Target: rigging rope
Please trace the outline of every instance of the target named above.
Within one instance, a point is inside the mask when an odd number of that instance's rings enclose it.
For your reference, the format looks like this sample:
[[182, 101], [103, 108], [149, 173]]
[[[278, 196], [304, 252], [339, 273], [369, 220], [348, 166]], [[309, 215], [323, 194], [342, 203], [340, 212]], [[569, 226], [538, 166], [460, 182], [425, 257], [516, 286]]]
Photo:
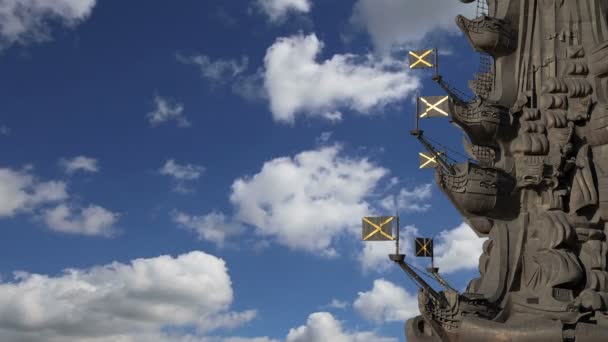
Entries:
[[423, 287], [419, 284], [417, 280], [414, 279], [411, 275], [406, 272], [405, 271], [406, 276], [407, 276], [411, 279], [415, 286], [419, 289], [423, 289]]
[[459, 100], [465, 103], [470, 102], [472, 101], [474, 97], [470, 94], [463, 91], [457, 88], [442, 78], [441, 81], [446, 88], [451, 92], [458, 96], [458, 100]]
[[478, 0], [477, 3], [477, 9], [476, 13], [477, 17], [484, 15], [488, 15], [488, 9], [487, 0]]
[[[480, 63], [476, 77], [473, 90], [478, 97], [483, 98], [487, 98], [490, 92], [494, 82], [493, 66], [494, 62], [494, 58], [490, 55], [486, 53], [481, 52], [479, 53], [480, 59]], [[477, 0], [477, 10], [476, 17], [488, 16], [489, 8], [488, 10], [487, 0]]]
[[422, 270], [418, 268], [412, 264], [408, 263], [404, 261], [405, 263], [413, 269], [419, 272], [425, 277], [435, 282], [440, 285], [442, 284], [431, 274], [427, 271], [426, 270]]
[[[444, 145], [436, 140], [431, 138], [427, 135], [425, 135], [425, 138], [430, 141], [430, 142], [443, 148], [459, 156], [464, 158], [466, 160], [470, 159], [468, 156], [453, 149], [445, 145]], [[450, 157], [446, 154], [446, 158], [455, 163], [459, 162], [455, 159]]]

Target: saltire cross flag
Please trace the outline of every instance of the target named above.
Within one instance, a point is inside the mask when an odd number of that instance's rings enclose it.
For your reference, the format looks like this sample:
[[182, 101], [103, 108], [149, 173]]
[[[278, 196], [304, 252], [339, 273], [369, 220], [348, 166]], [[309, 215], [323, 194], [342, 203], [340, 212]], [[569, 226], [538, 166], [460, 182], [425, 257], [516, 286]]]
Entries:
[[435, 66], [433, 60], [434, 49], [427, 49], [429, 50], [409, 51], [409, 61], [410, 69], [432, 68]]
[[419, 152], [419, 156], [420, 164], [419, 168], [422, 169], [430, 168], [434, 168], [438, 166], [439, 165], [437, 159], [440, 157], [437, 155], [432, 155], [431, 153], [427, 152]]
[[416, 238], [415, 241], [415, 256], [418, 257], [433, 257], [433, 239], [429, 238]]
[[449, 117], [449, 96], [429, 96], [425, 97], [418, 97], [419, 105], [419, 113], [417, 113], [420, 118], [443, 117]]
[[388, 216], [384, 217], [364, 217], [362, 220], [362, 239], [365, 241], [394, 241], [395, 239], [393, 236], [393, 229], [395, 226], [397, 221], [395, 216]]

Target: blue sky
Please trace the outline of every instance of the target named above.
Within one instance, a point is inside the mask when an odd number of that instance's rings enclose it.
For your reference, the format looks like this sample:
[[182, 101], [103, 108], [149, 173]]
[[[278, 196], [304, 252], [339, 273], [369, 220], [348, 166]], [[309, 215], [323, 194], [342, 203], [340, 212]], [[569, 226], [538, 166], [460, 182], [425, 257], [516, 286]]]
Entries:
[[[433, 183], [432, 170], [418, 170], [419, 145], [407, 134], [413, 125], [413, 95], [442, 95], [426, 70], [409, 72], [407, 50], [439, 46], [442, 75], [463, 90], [479, 61], [453, 23], [456, 13], [473, 14], [475, 5], [464, 5], [456, 0], [246, 0], [234, 1], [2, 0], [0, 8], [0, 156], [0, 214], [4, 235], [0, 242], [0, 339], [4, 341], [197, 341], [202, 342], [403, 341], [403, 322], [417, 313], [416, 288], [385, 256], [393, 250], [389, 243], [363, 244], [360, 240], [360, 216], [392, 214], [397, 197], [406, 252], [411, 252], [414, 236], [435, 236], [438, 263], [454, 286], [462, 289], [474, 275], [481, 244]], [[456, 148], [463, 136], [445, 120], [423, 122], [430, 136]]]

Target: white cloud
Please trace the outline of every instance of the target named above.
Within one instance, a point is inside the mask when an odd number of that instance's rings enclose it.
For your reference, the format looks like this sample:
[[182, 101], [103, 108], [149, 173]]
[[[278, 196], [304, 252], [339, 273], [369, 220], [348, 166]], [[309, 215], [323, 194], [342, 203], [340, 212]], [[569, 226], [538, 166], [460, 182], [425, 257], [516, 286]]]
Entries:
[[181, 165], [177, 163], [172, 159], [168, 159], [159, 171], [161, 174], [169, 176], [177, 180], [194, 180], [199, 179], [202, 174], [206, 169], [202, 166], [191, 164], [187, 164]]
[[358, 0], [354, 7], [351, 23], [367, 32], [371, 38], [376, 49], [382, 53], [387, 53], [396, 48], [419, 45], [426, 39], [428, 34], [436, 30], [458, 31], [455, 22], [456, 15], [461, 14], [474, 17], [476, 6], [463, 4], [459, 1], [433, 0]]
[[309, 13], [311, 9], [312, 5], [311, 0], [257, 0], [256, 3], [259, 8], [266, 14], [271, 22], [280, 22], [284, 20], [289, 13]]
[[247, 322], [256, 316], [255, 311], [233, 312], [229, 310], [233, 300], [231, 281], [224, 261], [214, 256], [200, 252], [193, 252], [176, 257], [164, 256], [148, 259], [136, 259], [129, 264], [115, 263], [83, 270], [67, 269], [64, 274], [55, 277], [18, 272], [14, 281], [0, 284], [0, 339], [6, 341], [31, 342], [127, 342], [161, 341], [204, 342], [266, 342], [271, 340], [267, 338], [250, 339], [244, 338], [211, 338], [162, 333], [167, 328], [195, 327], [199, 335], [220, 328], [231, 328]]
[[256, 337], [252, 338], [240, 337], [213, 337], [160, 332], [154, 333], [120, 334], [109, 337], [105, 336], [93, 337], [81, 337], [74, 339], [71, 337], [67, 339], [63, 336], [55, 338], [45, 337], [51, 339], [39, 339], [40, 334], [34, 334], [12, 333], [7, 332], [3, 337], [7, 337], [7, 340], [13, 342], [39, 342], [43, 341], [48, 342], [280, 342], [276, 340], [266, 337]]
[[406, 213], [419, 212], [424, 212], [430, 210], [430, 204], [424, 202], [432, 197], [432, 184], [423, 184], [412, 189], [402, 188], [397, 196], [388, 196], [383, 199], [380, 204], [383, 209], [395, 211], [395, 203], [397, 204], [399, 211], [402, 211]]
[[71, 234], [76, 234], [92, 236], [110, 236], [115, 232], [114, 225], [117, 222], [119, 215], [97, 205], [91, 205], [81, 209], [75, 214], [75, 210], [66, 204], [60, 204], [54, 208], [45, 210], [43, 214], [45, 223], [52, 229], [59, 232]]
[[370, 56], [358, 56], [347, 54], [338, 54], [327, 60], [317, 61], [324, 44], [312, 33], [308, 36], [300, 35], [278, 39], [268, 50], [265, 57], [265, 70], [264, 81], [274, 119], [280, 122], [293, 123], [298, 114], [321, 117], [334, 121], [341, 118], [340, 108], [350, 109], [361, 113], [365, 113], [401, 100], [419, 87], [419, 80], [413, 76], [402, 65], [395, 69], [395, 62], [388, 60], [376, 60]]
[[418, 301], [417, 296], [409, 293], [403, 288], [383, 279], [374, 280], [373, 288], [369, 291], [365, 292], [359, 292], [358, 297], [353, 304], [354, 309], [367, 320], [377, 323], [396, 322], [402, 322], [419, 314]]
[[68, 196], [65, 183], [58, 181], [40, 182], [26, 170], [22, 171], [16, 171], [6, 168], [0, 168], [0, 217], [10, 217], [25, 211], [30, 211], [42, 205], [65, 200]]
[[181, 54], [177, 54], [176, 59], [185, 64], [195, 65], [199, 68], [201, 76], [206, 79], [215, 82], [223, 83], [233, 79], [244, 72], [247, 68], [248, 64], [248, 59], [246, 56], [242, 57], [240, 62], [233, 59], [221, 59], [213, 60], [209, 57], [205, 55], [199, 55], [185, 56]]
[[334, 316], [327, 312], [318, 312], [310, 315], [307, 320], [306, 324], [296, 328], [291, 329], [287, 335], [286, 342], [325, 342], [329, 341], [334, 342], [397, 342], [398, 339], [379, 336], [372, 332], [353, 332], [345, 331], [341, 322], [337, 320]]
[[254, 73], [242, 75], [237, 76], [234, 80], [231, 88], [234, 93], [244, 99], [249, 101], [256, 102], [260, 100], [264, 100], [268, 98], [268, 96], [264, 87], [264, 72], [262, 68], [260, 68]]
[[230, 337], [228, 338], [220, 338], [216, 340], [208, 340], [206, 339], [202, 342], [279, 342], [279, 341], [265, 337], [250, 338], [234, 337]]
[[66, 173], [71, 174], [77, 171], [81, 171], [90, 172], [94, 173], [99, 171], [98, 162], [96, 159], [84, 156], [78, 156], [71, 159], [64, 159], [60, 160], [60, 164], [64, 169]]
[[346, 309], [349, 305], [349, 303], [345, 301], [341, 301], [337, 299], [333, 298], [329, 304], [328, 304], [324, 306], [328, 308], [339, 309]]
[[342, 112], [338, 111], [328, 111], [324, 113], [321, 116], [329, 121], [334, 122], [338, 122], [342, 121], [343, 117], [343, 116]]
[[201, 342], [280, 342], [277, 340], [271, 339], [267, 337], [248, 338], [236, 337], [227, 337], [229, 338], [209, 339], [205, 339]]
[[315, 139], [316, 143], [322, 145], [327, 143], [332, 137], [333, 133], [329, 131], [325, 132], [322, 132], [320, 136], [319, 136]]
[[31, 333], [13, 332], [5, 331], [1, 336], [6, 338], [7, 341], [16, 342], [108, 342], [279, 342], [279, 341], [265, 337], [250, 338], [238, 337], [212, 337], [192, 335], [188, 335], [176, 333], [168, 333], [158, 332], [154, 333], [120, 334], [109, 337], [105, 336], [85, 337], [81, 337], [75, 338], [71, 336], [66, 339], [66, 336], [54, 337], [49, 337], [39, 333]]
[[450, 273], [463, 270], [477, 269], [479, 258], [482, 252], [482, 248], [485, 238], [479, 238], [469, 226], [463, 223], [452, 230], [442, 231], [436, 241], [434, 247], [434, 251], [436, 255], [435, 261], [437, 265], [442, 273]]
[[244, 228], [241, 224], [231, 221], [222, 213], [214, 212], [204, 216], [192, 216], [183, 212], [175, 212], [172, 216], [173, 221], [184, 227], [197, 233], [199, 238], [199, 239], [209, 241], [219, 246], [223, 246], [227, 238], [242, 233]]
[[247, 57], [243, 56], [240, 61], [233, 59], [220, 59], [214, 60], [203, 54], [197, 54], [188, 56], [178, 53], [175, 58], [182, 63], [197, 66], [200, 72], [201, 77], [210, 82], [212, 86], [230, 86], [233, 93], [249, 101], [256, 101], [268, 98], [263, 85], [263, 71], [261, 68], [253, 73], [246, 73], [249, 62]]
[[[395, 242], [391, 241], [361, 241], [362, 249], [358, 257], [359, 263], [364, 273], [372, 271], [379, 272], [383, 272], [393, 267], [398, 267], [388, 257], [389, 254], [394, 254], [395, 250]], [[417, 228], [413, 226], [406, 226], [400, 230], [400, 252], [409, 255], [413, 255], [412, 241], [417, 236], [418, 232]]]
[[22, 44], [26, 44], [30, 42], [39, 42], [49, 40], [51, 28], [53, 23], [57, 23], [65, 26], [72, 27], [87, 19], [90, 15], [96, 3], [95, 0], [7, 0], [0, 1], [0, 48], [5, 48], [15, 43]]
[[[68, 202], [69, 198], [66, 183], [61, 181], [53, 181], [41, 182], [31, 174], [32, 167], [19, 171], [0, 167], [0, 218], [11, 217], [21, 213], [27, 213], [43, 220], [50, 229], [61, 232], [75, 234], [109, 236], [114, 231], [113, 226], [118, 219], [118, 215], [96, 205], [91, 205], [85, 208], [81, 208], [77, 214]], [[55, 206], [49, 209], [51, 205]]]
[[181, 165], [177, 163], [172, 159], [168, 159], [158, 173], [171, 177], [175, 183], [173, 190], [182, 193], [191, 193], [193, 190], [189, 183], [190, 182], [199, 179], [206, 169], [202, 166], [193, 164], [185, 164]]
[[186, 118], [183, 114], [184, 110], [184, 106], [179, 103], [172, 103], [168, 100], [164, 98], [156, 95], [154, 99], [155, 105], [154, 111], [148, 113], [147, 116], [149, 123], [153, 126], [158, 126], [158, 125], [168, 121], [175, 121], [179, 127], [185, 128], [191, 126], [191, 124]]
[[33, 192], [29, 197], [27, 201], [32, 207], [50, 203], [60, 201], [65, 199], [69, 196], [66, 191], [66, 184], [61, 181], [49, 181], [45, 182], [41, 182], [34, 185]]
[[291, 248], [332, 256], [337, 253], [333, 245], [334, 240], [340, 235], [348, 231], [358, 231], [361, 217], [370, 213], [370, 205], [365, 199], [387, 173], [386, 169], [375, 165], [365, 158], [350, 158], [339, 155], [342, 147], [336, 145], [299, 153], [293, 158], [287, 157], [277, 158], [265, 163], [261, 170], [253, 176], [237, 179], [233, 184], [230, 199], [237, 211], [237, 219], [244, 223], [254, 226], [258, 234], [275, 237], [278, 242]]

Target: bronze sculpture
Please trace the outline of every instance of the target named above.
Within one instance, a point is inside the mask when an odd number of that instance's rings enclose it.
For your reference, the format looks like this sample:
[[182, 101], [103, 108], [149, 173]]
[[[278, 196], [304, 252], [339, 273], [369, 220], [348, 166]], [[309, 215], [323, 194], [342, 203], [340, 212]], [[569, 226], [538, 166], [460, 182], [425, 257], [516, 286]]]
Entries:
[[[475, 161], [454, 165], [443, 163], [436, 169], [436, 182], [478, 236], [488, 236], [479, 263], [480, 277], [471, 281], [463, 294], [448, 289], [440, 293], [424, 290], [419, 293], [421, 315], [406, 322], [406, 335], [409, 342], [438, 341], [452, 342], [511, 341], [564, 341], [591, 342], [608, 341], [608, 0], [481, 0], [488, 12], [472, 20], [460, 16], [455, 20], [474, 49], [493, 57], [493, 66], [486, 75], [478, 75], [470, 85], [476, 96], [473, 101], [465, 101], [451, 95], [450, 108], [451, 119], [468, 137], [464, 148]], [[401, 263], [399, 255], [392, 255], [391, 259]], [[421, 139], [421, 131], [414, 131], [414, 135]], [[474, 0], [460, 0], [468, 4]]]

